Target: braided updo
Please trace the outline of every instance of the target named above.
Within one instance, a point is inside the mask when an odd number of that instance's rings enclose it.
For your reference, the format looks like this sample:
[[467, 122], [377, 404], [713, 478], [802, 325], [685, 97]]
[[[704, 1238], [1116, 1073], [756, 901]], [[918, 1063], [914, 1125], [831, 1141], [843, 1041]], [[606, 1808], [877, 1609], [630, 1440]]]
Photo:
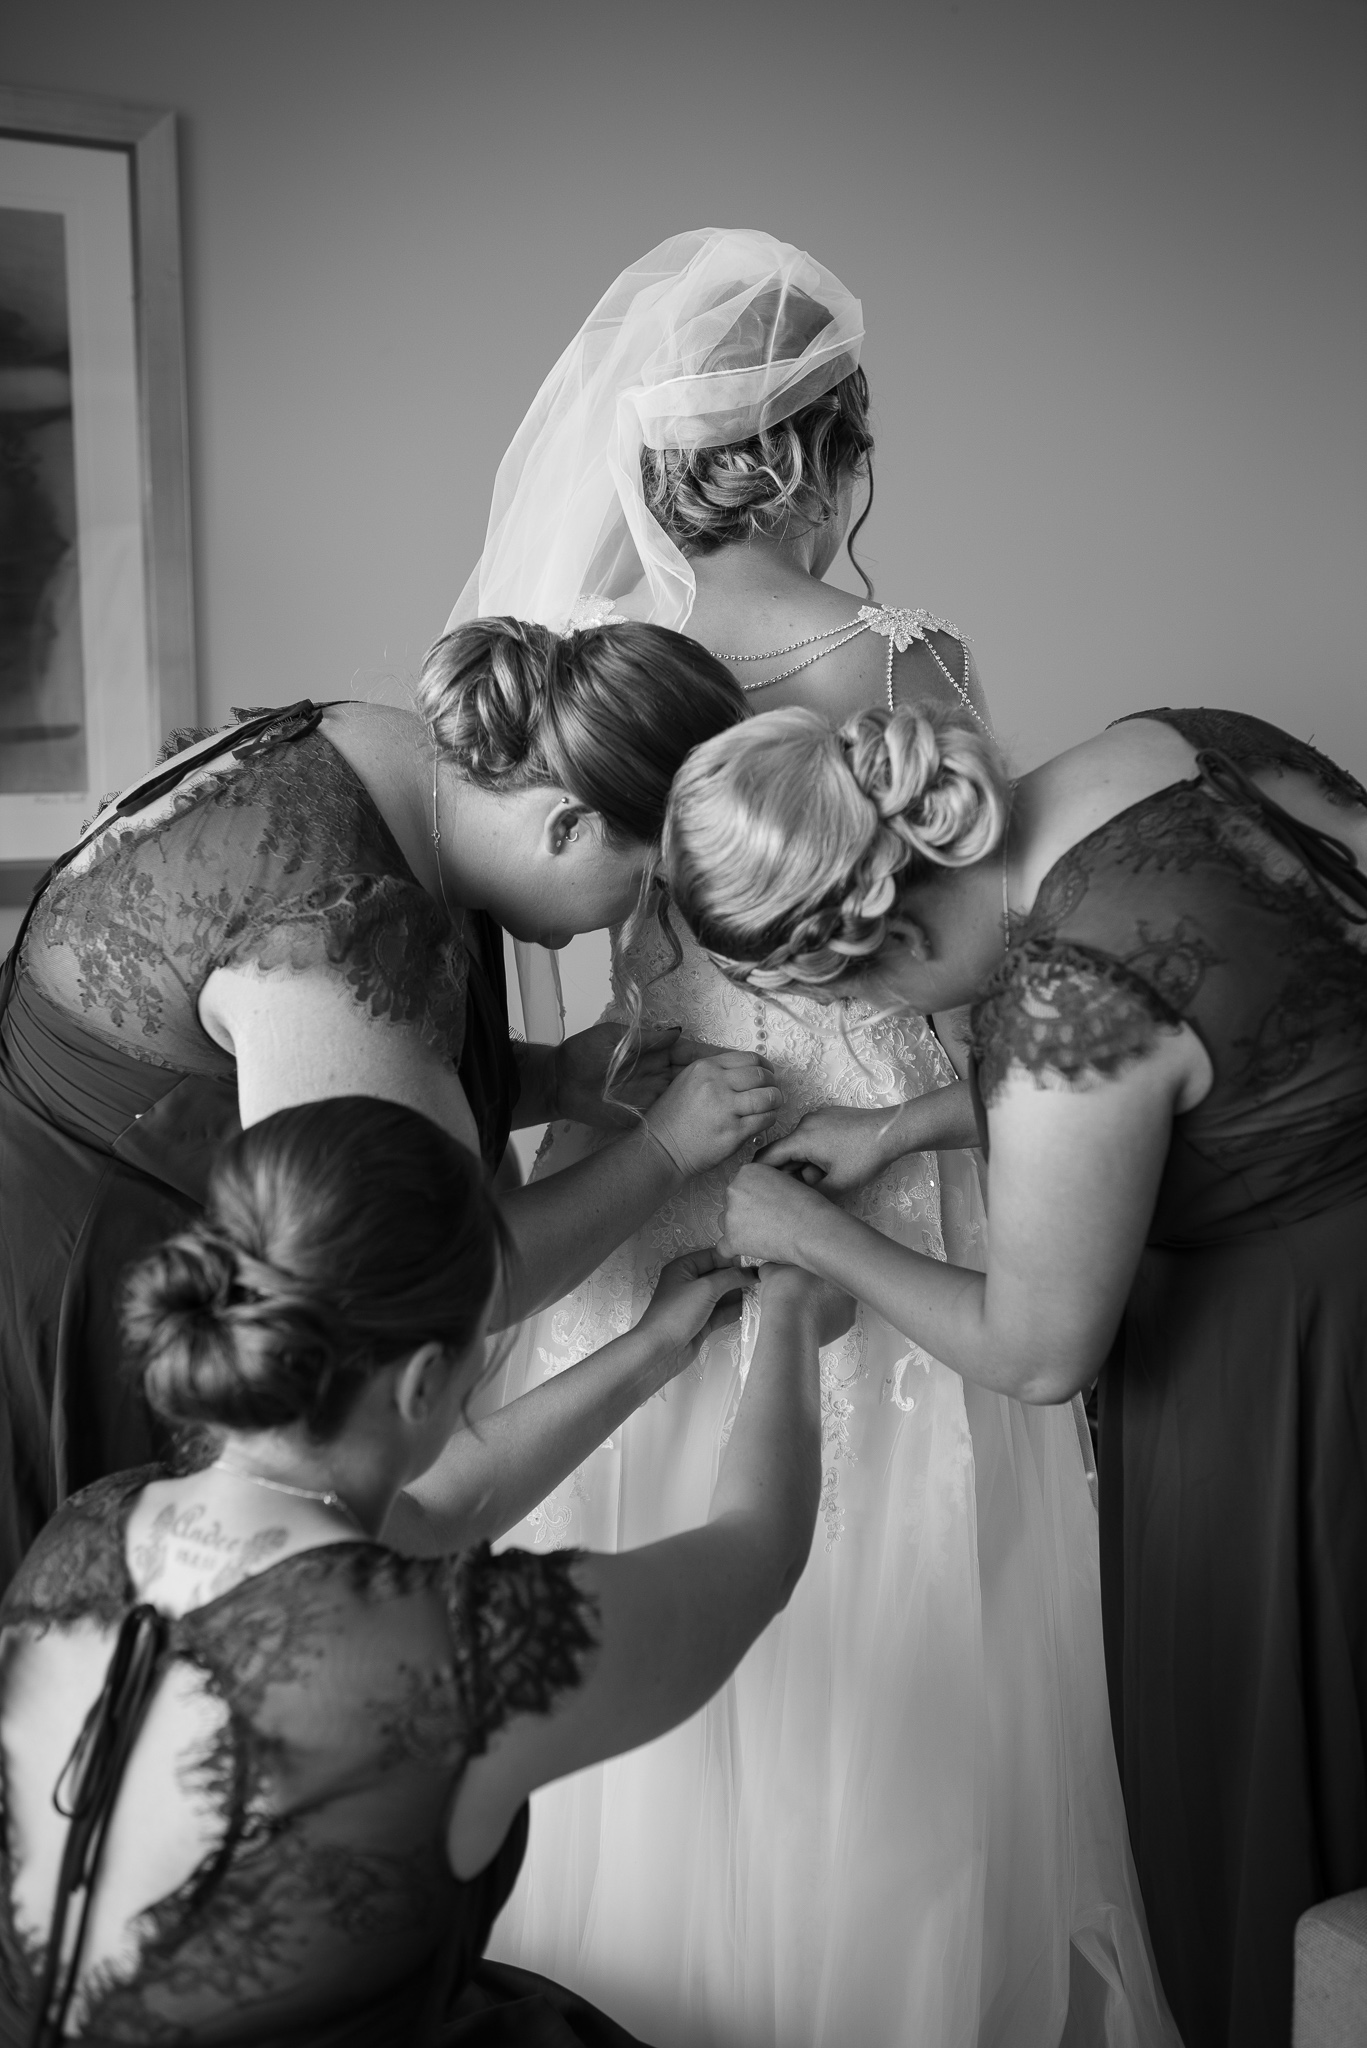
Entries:
[[125, 1286], [123, 1331], [152, 1407], [174, 1422], [251, 1431], [301, 1423], [317, 1439], [335, 1435], [371, 1373], [431, 1341], [462, 1352], [472, 1341], [494, 1284], [500, 1252], [498, 1225], [475, 1157], [415, 1110], [369, 1097], [342, 1097], [284, 1110], [254, 1125], [224, 1147], [213, 1169], [204, 1218], [139, 1264]]
[[874, 965], [891, 931], [909, 928], [900, 903], [906, 889], [935, 869], [968, 866], [987, 856], [1000, 842], [1007, 811], [1008, 779], [994, 743], [962, 713], [927, 704], [862, 712], [835, 732], [813, 710], [789, 709], [764, 714], [696, 749], [676, 779], [665, 830], [665, 863], [671, 897], [697, 938], [731, 978], [763, 991], [830, 985]]
[[540, 786], [564, 789], [601, 818], [609, 843], [654, 845], [659, 841], [671, 781], [690, 749], [745, 716], [745, 697], [728, 671], [695, 641], [663, 627], [622, 620], [560, 636], [541, 625], [502, 617], [474, 620], [443, 636], [427, 655], [418, 692], [419, 707], [439, 751], [471, 784], [499, 793]]

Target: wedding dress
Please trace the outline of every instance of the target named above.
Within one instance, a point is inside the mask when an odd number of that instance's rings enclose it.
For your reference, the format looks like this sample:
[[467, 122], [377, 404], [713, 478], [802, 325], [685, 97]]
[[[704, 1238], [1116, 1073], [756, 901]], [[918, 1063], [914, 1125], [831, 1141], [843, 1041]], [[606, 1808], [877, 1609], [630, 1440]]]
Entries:
[[[1030, 1408], [970, 1387], [863, 1306], [852, 1332], [822, 1354], [823, 1486], [812, 1555], [792, 1599], [710, 1705], [671, 1735], [536, 1794], [525, 1870], [496, 1928], [488, 1953], [567, 1982], [659, 2048], [1041, 2048], [1059, 2040], [1069, 2003], [1069, 1939], [1112, 1989], [1109, 2024], [1090, 2038], [1120, 2044], [1175, 2041], [1152, 1975], [1112, 1747], [1102, 1655], [1096, 1521], [1082, 1439], [1072, 1408]], [[805, 1002], [765, 1003], [726, 982], [682, 929], [683, 962], [671, 973], [666, 936], [653, 926], [632, 955], [614, 958], [618, 1005], [626, 972], [645, 985], [645, 1019], [769, 1057], [785, 1092], [784, 1129], [817, 1104], [889, 1105], [955, 1077], [924, 1020]], [[754, 1341], [756, 1317], [748, 1303], [740, 1328], [710, 1339], [697, 1363], [639, 1412], [505, 1539], [530, 1548], [633, 1548], [703, 1521]], [[730, 1167], [694, 1178], [577, 1290], [525, 1326], [505, 1370], [501, 1397], [511, 1399], [627, 1329], [643, 1309], [663, 1262], [717, 1236]], [[858, 1196], [855, 1211], [918, 1252], [983, 1267], [985, 1223], [975, 1154], [909, 1155]], [[536, 1175], [559, 1171], [602, 1139], [566, 1123], [548, 1131]]]
[[[488, 1951], [576, 1987], [657, 2048], [1070, 2048], [1149, 2048], [1176, 2043], [1150, 1957], [1115, 1765], [1103, 1663], [1096, 1517], [1081, 1432], [1070, 1408], [1033, 1409], [975, 1390], [863, 1307], [850, 1335], [822, 1355], [823, 1487], [813, 1550], [793, 1597], [710, 1704], [668, 1736], [535, 1795], [528, 1857]], [[686, 630], [697, 591], [692, 563], [654, 519], [642, 493], [642, 452], [735, 443], [792, 415], [855, 371], [864, 335], [861, 304], [813, 257], [758, 231], [705, 229], [674, 236], [621, 273], [549, 373], [498, 470], [483, 554], [450, 619], [507, 611], [563, 630], [602, 621], [629, 591], [653, 622]], [[818, 1104], [889, 1106], [955, 1077], [925, 1021], [792, 999], [768, 1004], [731, 986], [681, 930], [682, 962], [654, 927], [614, 958], [614, 1017], [631, 981], [645, 990], [643, 1021], [769, 1057], [784, 1091], [783, 1131]], [[534, 1549], [636, 1547], [703, 1522], [755, 1339], [753, 1303], [737, 1329], [709, 1340], [696, 1363], [635, 1415], [505, 1540]], [[497, 1390], [512, 1399], [628, 1328], [644, 1307], [663, 1262], [719, 1235], [726, 1169], [691, 1180], [578, 1288], [522, 1328]], [[982, 1268], [986, 1223], [975, 1155], [905, 1157], [857, 1197], [855, 1211], [913, 1250]], [[535, 1172], [556, 1173], [602, 1139], [565, 1123], [549, 1130]], [[937, 624], [928, 613], [860, 611], [869, 632]], [[525, 1015], [545, 973], [532, 948], [519, 949]], [[1083, 2016], [1080, 1979], [1098, 2010]]]

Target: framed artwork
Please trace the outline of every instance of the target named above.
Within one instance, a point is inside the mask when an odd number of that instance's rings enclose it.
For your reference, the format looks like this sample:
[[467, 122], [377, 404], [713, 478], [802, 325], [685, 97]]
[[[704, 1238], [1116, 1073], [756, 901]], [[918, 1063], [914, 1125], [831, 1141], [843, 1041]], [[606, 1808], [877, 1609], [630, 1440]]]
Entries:
[[195, 692], [182, 297], [175, 121], [169, 113], [0, 86], [0, 906], [26, 902], [45, 866], [74, 840], [104, 794], [132, 780], [152, 762], [165, 730], [194, 720]]

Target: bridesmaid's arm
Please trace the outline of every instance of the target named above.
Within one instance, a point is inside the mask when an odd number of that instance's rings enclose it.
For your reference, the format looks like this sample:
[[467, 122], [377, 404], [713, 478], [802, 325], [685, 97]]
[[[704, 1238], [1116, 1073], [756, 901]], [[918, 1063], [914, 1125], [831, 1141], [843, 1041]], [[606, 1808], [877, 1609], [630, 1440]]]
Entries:
[[696, 1355], [698, 1339], [724, 1297], [737, 1294], [742, 1277], [708, 1247], [685, 1255], [664, 1268], [650, 1303], [633, 1329], [511, 1402], [457, 1430], [435, 1465], [398, 1497], [385, 1530], [385, 1541], [411, 1555], [447, 1554], [484, 1540], [494, 1540], [518, 1523], [585, 1459], [591, 1456], [640, 1404], [667, 1385]]
[[1108, 1354], [1148, 1232], [1175, 1116], [1194, 1105], [1210, 1084], [1209, 1059], [1193, 1033], [1186, 1028], [1161, 1032], [1152, 1049], [1115, 1077], [1075, 1088], [1015, 1071], [998, 1089], [990, 1106], [989, 1255], [986, 1275], [916, 1254], [839, 1210], [813, 1190], [762, 1165], [744, 1168], [730, 1189], [721, 1250], [737, 1257], [789, 1260], [848, 1289], [937, 1358], [971, 1381], [1030, 1403], [1062, 1403], [1091, 1382]]
[[705, 1527], [616, 1555], [589, 1554], [576, 1562], [575, 1577], [597, 1610], [597, 1642], [581, 1684], [561, 1695], [549, 1712], [515, 1714], [466, 1766], [450, 1813], [448, 1857], [457, 1875], [466, 1878], [486, 1865], [522, 1802], [533, 1788], [649, 1740], [687, 1718], [716, 1691], [772, 1616], [786, 1604], [806, 1562], [821, 1489], [818, 1348], [849, 1326], [854, 1304], [798, 1274], [767, 1269], [761, 1277], [762, 1310], [755, 1351]]
[[808, 1184], [832, 1195], [848, 1192], [866, 1184], [899, 1158], [918, 1151], [966, 1149], [979, 1141], [969, 1085], [962, 1081], [931, 1090], [896, 1106], [864, 1110], [830, 1105], [808, 1113], [792, 1132], [757, 1153], [756, 1164], [789, 1168]]
[[[719, 1163], [770, 1126], [783, 1101], [769, 1067], [753, 1053], [725, 1052], [686, 1064], [640, 1122], [621, 1137], [548, 1179], [507, 1192], [501, 1204], [514, 1250], [494, 1311], [494, 1328], [516, 1321], [568, 1292], [692, 1174]], [[220, 968], [208, 979], [199, 1004], [203, 1027], [236, 1060], [240, 1116], [245, 1127], [295, 1104], [358, 1093], [396, 1101], [427, 1115], [479, 1156], [477, 1129], [458, 1075], [413, 1029], [370, 1016], [343, 982], [317, 973], [254, 973]]]
[[599, 1129], [619, 1130], [632, 1128], [638, 1120], [633, 1111], [644, 1113], [668, 1087], [678, 1066], [686, 1063], [687, 1049], [676, 1026], [642, 1032], [638, 1058], [614, 1088], [612, 1101], [604, 1100], [608, 1071], [623, 1032], [618, 1025], [605, 1021], [567, 1038], [559, 1045], [513, 1043], [521, 1084], [512, 1120], [516, 1129], [564, 1119]]

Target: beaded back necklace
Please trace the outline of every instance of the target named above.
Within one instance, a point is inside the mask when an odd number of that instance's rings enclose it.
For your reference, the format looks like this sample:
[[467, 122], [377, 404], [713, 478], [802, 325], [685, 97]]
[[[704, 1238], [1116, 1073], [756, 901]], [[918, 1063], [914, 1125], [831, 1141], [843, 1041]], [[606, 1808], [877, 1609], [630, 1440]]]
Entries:
[[[896, 708], [893, 683], [893, 659], [917, 641], [923, 643], [956, 696], [984, 730], [990, 730], [972, 700], [969, 689], [970, 661], [968, 644], [954, 626], [923, 609], [868, 605], [861, 606], [853, 620], [775, 649], [758, 653], [740, 654], [711, 650], [718, 659], [735, 666], [770, 661], [811, 649], [802, 659], [772, 675], [741, 683], [746, 693], [772, 686], [799, 673], [869, 631], [887, 638], [886, 688], [889, 710]], [[955, 677], [930, 638], [931, 632], [940, 632], [960, 641], [963, 651], [963, 679]]]

